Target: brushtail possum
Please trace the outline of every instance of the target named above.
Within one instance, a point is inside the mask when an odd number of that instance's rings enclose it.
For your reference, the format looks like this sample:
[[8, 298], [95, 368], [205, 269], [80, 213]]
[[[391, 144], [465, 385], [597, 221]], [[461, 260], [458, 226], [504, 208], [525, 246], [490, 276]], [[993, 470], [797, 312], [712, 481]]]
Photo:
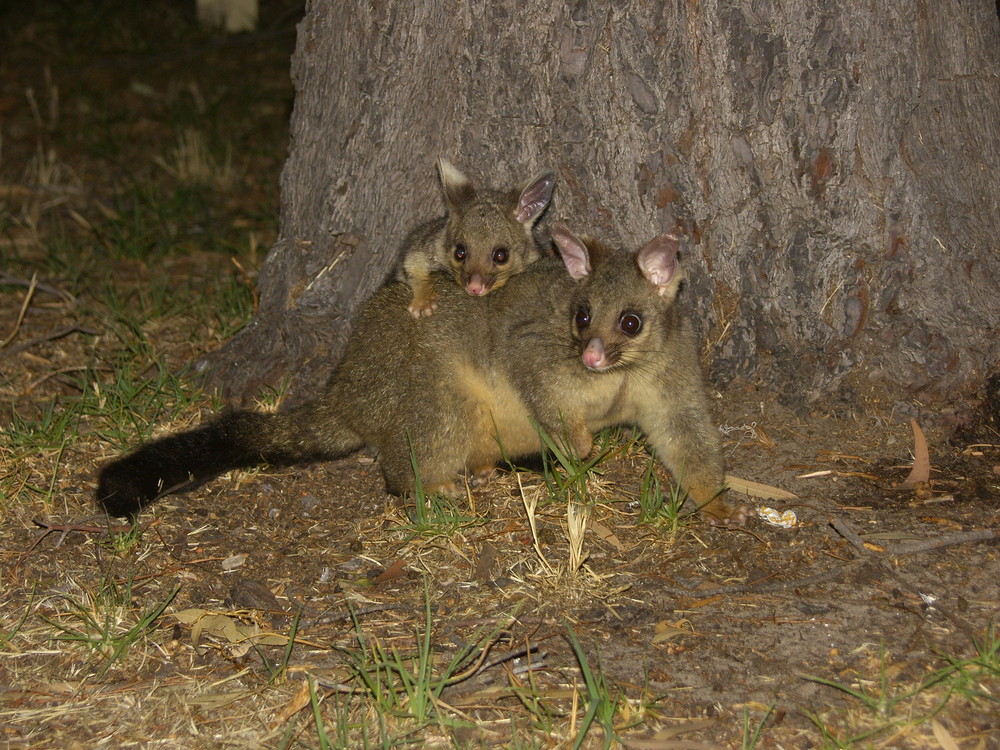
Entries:
[[746, 521], [747, 509], [730, 506], [722, 497], [723, 469], [719, 434], [713, 423], [698, 358], [696, 336], [676, 300], [683, 275], [678, 256], [680, 239], [669, 233], [654, 238], [634, 254], [614, 250], [596, 240], [578, 238], [563, 225], [554, 226], [551, 233], [570, 277], [576, 280], [568, 303], [569, 330], [559, 357], [555, 336], [518, 338], [524, 359], [536, 362], [546, 350], [545, 378], [514, 368], [510, 374], [531, 415], [548, 434], [564, 434], [579, 456], [591, 451], [593, 432], [618, 424], [635, 425], [645, 436], [646, 444], [674, 475], [704, 516], [714, 523], [742, 525]]
[[430, 274], [437, 271], [447, 271], [470, 296], [483, 296], [500, 287], [513, 275], [518, 273], [541, 256], [533, 232], [534, 225], [551, 200], [555, 179], [553, 173], [541, 173], [521, 188], [508, 191], [476, 190], [466, 176], [444, 158], [437, 163], [448, 211], [447, 215], [417, 227], [404, 240], [396, 278], [410, 285], [413, 295], [409, 308], [414, 317], [430, 316], [438, 304]]
[[434, 316], [417, 320], [409, 311], [410, 289], [402, 283], [389, 282], [363, 306], [342, 361], [318, 399], [281, 414], [229, 411], [196, 429], [155, 440], [108, 464], [100, 474], [96, 500], [112, 515], [133, 515], [162, 494], [196, 484], [228, 470], [262, 463], [287, 464], [340, 457], [367, 445], [376, 448], [388, 491], [402, 495], [414, 489], [411, 451], [425, 488], [450, 493], [461, 476], [489, 474], [499, 461], [540, 453], [539, 427], [583, 456], [591, 450], [594, 432], [610, 425], [633, 423], [643, 431], [651, 448], [713, 523], [744, 523], [746, 511], [730, 507], [718, 496], [723, 480], [719, 438], [710, 418], [692, 332], [675, 302], [681, 274], [677, 259], [678, 239], [669, 235], [658, 236], [635, 254], [613, 250], [594, 240], [582, 240], [560, 225], [553, 233], [561, 258], [543, 257], [484, 299], [474, 299], [443, 274], [431, 274], [431, 287], [442, 303]]

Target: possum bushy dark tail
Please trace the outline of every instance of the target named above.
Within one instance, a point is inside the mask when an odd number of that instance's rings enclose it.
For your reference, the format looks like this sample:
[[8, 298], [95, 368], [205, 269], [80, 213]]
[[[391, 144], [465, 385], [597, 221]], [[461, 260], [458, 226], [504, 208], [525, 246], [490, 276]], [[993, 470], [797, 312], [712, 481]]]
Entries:
[[363, 445], [361, 439], [346, 427], [337, 430], [334, 422], [317, 420], [316, 408], [301, 407], [290, 412], [277, 414], [246, 411], [227, 411], [201, 427], [152, 441], [105, 466], [100, 473], [96, 497], [99, 504], [110, 514], [116, 516], [134, 515], [162, 495], [192, 487], [227, 471], [261, 464], [284, 465], [339, 457], [355, 451]]

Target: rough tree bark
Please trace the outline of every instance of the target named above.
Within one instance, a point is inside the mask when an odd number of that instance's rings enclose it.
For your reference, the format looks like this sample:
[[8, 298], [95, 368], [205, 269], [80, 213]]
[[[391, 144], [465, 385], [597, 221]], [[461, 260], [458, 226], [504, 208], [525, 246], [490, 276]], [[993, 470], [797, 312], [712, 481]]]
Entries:
[[325, 377], [341, 353], [355, 308], [383, 281], [407, 228], [442, 212], [433, 161], [442, 154], [488, 185], [516, 184], [544, 167], [559, 171], [552, 215], [578, 229], [634, 246], [679, 221], [692, 234], [687, 298], [703, 331], [711, 374], [720, 385], [742, 376], [808, 400], [827, 393], [852, 398], [878, 386], [898, 395], [954, 396], [979, 383], [1000, 362], [1000, 253], [997, 240], [1000, 220], [1000, 29], [994, 4], [985, 0], [898, 0], [848, 5], [834, 0], [649, 2], [578, 1], [575, 5], [426, 0], [410, 3], [357, 3], [309, 2], [292, 65], [297, 88], [290, 154], [282, 178], [282, 231], [260, 274], [260, 314], [207, 364], [237, 398], [291, 373], [293, 391], [307, 391]]

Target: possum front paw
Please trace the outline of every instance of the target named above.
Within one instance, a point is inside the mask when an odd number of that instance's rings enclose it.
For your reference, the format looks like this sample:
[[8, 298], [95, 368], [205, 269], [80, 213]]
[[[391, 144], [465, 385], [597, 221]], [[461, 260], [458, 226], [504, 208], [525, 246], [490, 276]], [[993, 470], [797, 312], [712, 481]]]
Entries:
[[489, 483], [497, 475], [497, 470], [495, 465], [488, 465], [477, 468], [472, 471], [469, 483], [472, 488], [477, 488]]
[[699, 510], [701, 515], [710, 525], [729, 527], [745, 526], [749, 516], [749, 509], [742, 505], [734, 506], [717, 496]]
[[408, 308], [409, 312], [412, 314], [414, 318], [429, 317], [437, 308], [437, 303], [436, 296], [432, 291], [425, 294], [414, 294], [413, 298]]

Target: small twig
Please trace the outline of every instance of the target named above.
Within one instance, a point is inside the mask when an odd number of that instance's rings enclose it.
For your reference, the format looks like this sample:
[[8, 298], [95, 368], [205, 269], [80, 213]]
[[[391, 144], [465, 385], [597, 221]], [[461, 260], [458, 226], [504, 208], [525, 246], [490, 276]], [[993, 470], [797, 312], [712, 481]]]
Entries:
[[[59, 339], [73, 333], [81, 333], [85, 335], [100, 335], [100, 332], [74, 325], [64, 327], [26, 342], [24, 342], [0, 352], [0, 359], [12, 356], [25, 350], [33, 347], [39, 344]], [[10, 341], [16, 333], [16, 328], [15, 330], [7, 341]], [[20, 318], [17, 323], [20, 324]]]
[[223, 556], [215, 556], [195, 559], [174, 565], [168, 568], [158, 570], [152, 573], [136, 576], [132, 576], [127, 579], [119, 579], [117, 582], [122, 584], [127, 583], [138, 584], [145, 581], [174, 573], [189, 566], [225, 560], [227, 558]]
[[846, 572], [846, 568], [834, 568], [827, 571], [802, 578], [784, 581], [769, 581], [751, 584], [739, 584], [724, 586], [719, 586], [708, 589], [687, 589], [665, 586], [657, 586], [657, 590], [674, 596], [697, 597], [705, 598], [722, 595], [735, 595], [767, 593], [823, 583], [835, 578]]
[[838, 516], [834, 516], [830, 518], [830, 523], [837, 532], [855, 547], [858, 552], [863, 555], [867, 555], [872, 552], [865, 545], [863, 540], [853, 529], [850, 525]]
[[970, 531], [943, 535], [936, 538], [903, 544], [889, 546], [886, 551], [889, 556], [899, 556], [922, 553], [942, 547], [981, 541], [1000, 539], [1000, 529], [979, 529]]
[[[847, 573], [850, 568], [857, 566], [860, 562], [870, 560], [873, 552], [865, 546], [863, 539], [844, 520], [834, 516], [829, 520], [832, 526], [861, 553], [862, 558], [849, 562], [844, 566], [802, 578], [784, 581], [769, 581], [752, 584], [740, 584], [704, 589], [688, 589], [659, 586], [659, 590], [670, 595], [708, 597], [720, 595], [736, 595], [766, 593], [814, 585], [825, 582]], [[890, 556], [898, 556], [918, 553], [945, 546], [1000, 538], [1000, 531], [988, 529], [946, 535], [937, 539], [887, 548], [886, 554]], [[880, 566], [884, 571], [890, 563], [880, 557]], [[956, 621], [952, 616], [945, 613], [951, 620]], [[895, 573], [887, 570], [895, 578]]]
[[[533, 654], [539, 651], [539, 647], [531, 644], [525, 646], [498, 656], [487, 663], [487, 658], [498, 639], [492, 639], [483, 646], [480, 652], [467, 669], [446, 679], [440, 687], [449, 687], [467, 680], [485, 670], [512, 660]], [[337, 682], [326, 681], [321, 677], [316, 677], [316, 683], [325, 688], [344, 694], [361, 694], [367, 692], [366, 689], [353, 687]], [[402, 686], [396, 690], [403, 690], [406, 688]]]
[[94, 533], [104, 536], [114, 533], [122, 533], [130, 531], [133, 527], [129, 525], [117, 526], [96, 526], [72, 523], [68, 524], [53, 524], [37, 519], [32, 519], [33, 523], [43, 529], [31, 545], [11, 568], [11, 573], [14, 573], [40, 543], [44, 538], [53, 533], [59, 533], [59, 539], [54, 547], [59, 548], [69, 533], [73, 531], [84, 533]]
[[[935, 538], [897, 545], [890, 545], [885, 548], [885, 554], [890, 557], [922, 553], [943, 547], [975, 542], [992, 540], [1000, 538], [1000, 529], [979, 529], [970, 531], [943, 535]], [[857, 549], [861, 553], [867, 555], [872, 552], [865, 544], [863, 540], [846, 521], [838, 517], [834, 516], [829, 520], [834, 529]]]
[[[831, 520], [831, 526], [861, 552], [863, 560], [876, 560], [879, 570], [925, 602], [924, 594], [918, 588], [895, 570], [889, 557], [923, 552], [945, 546], [975, 541], [998, 538], [999, 534], [993, 529], [980, 530], [946, 535], [930, 540], [902, 545], [894, 545], [886, 549], [885, 555], [876, 556], [865, 545], [861, 538], [846, 521], [835, 516]], [[974, 630], [971, 625], [942, 605], [939, 601], [935, 601], [931, 606], [949, 620], [975, 643], [976, 639]]]
[[259, 295], [257, 287], [253, 282], [251, 278], [240, 262], [235, 256], [231, 256], [229, 260], [234, 264], [241, 274], [244, 283], [250, 290], [252, 297], [252, 314], [256, 315], [258, 310], [259, 302]]
[[378, 612], [397, 610], [406, 610], [413, 609], [408, 605], [383, 604], [357, 610], [342, 610], [336, 613], [324, 614], [320, 614], [308, 621], [303, 623], [303, 629], [316, 626], [329, 624], [343, 620], [350, 619], [355, 616], [362, 616]]
[[[50, 294], [59, 298], [65, 302], [73, 302], [76, 298], [70, 293], [44, 282], [35, 282], [36, 291]], [[0, 284], [30, 287], [35, 279], [26, 280], [4, 272], [0, 272]], [[1, 193], [0, 197], [3, 197]]]
[[27, 292], [16, 320], [13, 328], [9, 336], [0, 343], [0, 349], [5, 348], [15, 337], [19, 330], [37, 285], [37, 271], [32, 276]]
[[971, 625], [953, 613], [939, 601], [929, 602], [920, 590], [894, 570], [891, 562], [886, 559], [880, 559], [878, 563], [881, 570], [892, 579], [918, 597], [930, 607], [936, 610], [949, 620], [970, 639], [973, 644], [977, 643], [975, 631]]
[[[113, 372], [113, 368], [105, 366], [101, 367], [94, 367], [90, 365], [63, 368], [47, 373], [28, 384], [24, 390], [24, 395], [29, 395], [39, 386], [48, 380], [54, 378], [59, 378], [59, 376], [74, 372], [85, 372], [90, 370], [101, 371], [109, 371]], [[71, 383], [63, 380], [59, 380], [65, 385], [70, 385], [81, 391], [78, 384]]]
[[[483, 665], [480, 671], [486, 670], [515, 659], [522, 658], [536, 654], [539, 654], [539, 647], [529, 644], [524, 647], [501, 654]], [[540, 656], [543, 661], [547, 655], [547, 652], [541, 652]], [[535, 667], [543, 666], [540, 660]]]
[[111, 533], [122, 533], [131, 529], [132, 525], [126, 525], [114, 527], [90, 525], [74, 523], [62, 524], [53, 524], [34, 518], [31, 521], [37, 526], [45, 530], [39, 535], [39, 540], [51, 533], [56, 532], [60, 532], [60, 539], [55, 546], [58, 548], [69, 532], [78, 531], [84, 533], [96, 533], [100, 535], [107, 535]]

